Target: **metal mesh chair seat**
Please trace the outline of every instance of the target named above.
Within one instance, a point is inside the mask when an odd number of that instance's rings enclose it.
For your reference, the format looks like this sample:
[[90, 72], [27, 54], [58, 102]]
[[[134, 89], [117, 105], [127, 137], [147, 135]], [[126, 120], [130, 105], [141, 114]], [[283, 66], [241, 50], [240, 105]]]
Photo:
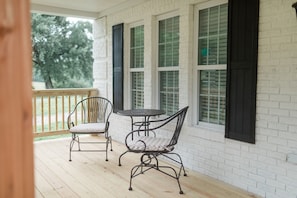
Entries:
[[158, 138], [146, 136], [141, 136], [134, 138], [135, 139], [131, 142], [130, 142], [128, 146], [130, 150], [132, 150], [135, 152], [168, 152], [173, 150], [175, 148], [172, 146], [170, 146], [170, 139], [164, 138]]
[[89, 133], [104, 133], [105, 131], [106, 124], [104, 123], [89, 123], [85, 124], [80, 124], [75, 126], [69, 129], [70, 133], [76, 133], [80, 134]]

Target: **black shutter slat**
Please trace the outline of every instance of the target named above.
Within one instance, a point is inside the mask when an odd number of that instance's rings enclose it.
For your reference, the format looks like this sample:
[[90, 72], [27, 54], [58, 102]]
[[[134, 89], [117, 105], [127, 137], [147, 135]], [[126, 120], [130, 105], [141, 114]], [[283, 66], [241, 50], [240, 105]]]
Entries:
[[113, 102], [114, 112], [118, 112], [119, 110], [123, 110], [123, 72], [124, 74], [123, 67], [123, 43], [124, 45], [123, 38], [123, 24], [117, 24], [119, 25], [114, 25], [112, 28], [112, 34], [113, 58]]
[[257, 71], [258, 38], [259, 3], [259, 0], [229, 0], [228, 23], [228, 51], [227, 74], [227, 94], [226, 98], [227, 102], [226, 107], [226, 130], [225, 137], [251, 143], [255, 143], [255, 132], [256, 110], [256, 93]]

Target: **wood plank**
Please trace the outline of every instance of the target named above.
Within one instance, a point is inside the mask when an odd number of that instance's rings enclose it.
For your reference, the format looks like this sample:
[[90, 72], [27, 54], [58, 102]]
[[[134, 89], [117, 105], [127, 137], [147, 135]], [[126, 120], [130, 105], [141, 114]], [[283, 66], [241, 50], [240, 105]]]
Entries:
[[0, 198], [22, 198], [34, 196], [34, 181], [32, 131], [32, 88], [31, 83], [32, 67], [31, 69], [32, 61], [30, 24], [30, 0], [24, 0], [20, 1], [16, 0], [0, 0], [0, 91], [0, 105], [1, 109], [0, 118], [1, 133], [0, 156]]
[[[109, 152], [109, 161], [105, 162], [105, 153], [90, 152], [86, 153], [82, 152], [75, 152], [72, 156], [72, 162], [68, 162], [69, 156], [69, 148], [70, 138], [64, 138], [64, 139], [44, 141], [35, 143], [35, 147], [36, 169], [45, 179], [58, 193], [57, 197], [65, 197], [73, 192], [80, 197], [145, 197], [160, 197], [169, 198], [179, 196], [179, 191], [176, 180], [169, 177], [154, 170], [150, 170], [144, 174], [134, 178], [132, 183], [133, 191], [128, 191], [130, 175], [130, 171], [133, 166], [139, 163], [139, 154], [129, 153], [124, 156], [121, 167], [118, 166], [118, 158], [121, 153], [125, 151], [125, 146], [113, 140], [113, 152]], [[249, 198], [256, 197], [247, 192], [193, 171], [187, 170], [188, 177], [181, 176], [180, 180], [182, 188], [185, 194], [184, 197], [197, 198]], [[39, 191], [42, 196], [48, 195], [47, 189], [42, 189], [39, 185], [37, 180], [36, 187], [36, 191]], [[102, 137], [90, 136], [86, 136], [81, 139], [91, 141], [98, 140], [102, 140]], [[92, 149], [105, 145], [96, 145], [92, 144], [87, 148]], [[161, 162], [166, 164], [168, 162]], [[65, 191], [58, 191], [62, 189]]]

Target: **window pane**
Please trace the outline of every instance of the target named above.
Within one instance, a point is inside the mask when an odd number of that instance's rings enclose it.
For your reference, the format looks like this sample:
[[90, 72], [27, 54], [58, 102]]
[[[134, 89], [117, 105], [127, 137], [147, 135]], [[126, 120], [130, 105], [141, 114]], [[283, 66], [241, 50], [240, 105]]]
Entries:
[[219, 20], [218, 21], [219, 17], [219, 7], [217, 6], [215, 7], [213, 7], [209, 9], [209, 35], [216, 35], [218, 34]]
[[228, 9], [227, 8], [227, 4], [222, 5], [204, 9], [199, 11], [199, 20], [198, 29], [199, 27], [198, 36], [198, 61], [197, 61], [199, 65], [209, 65], [226, 64], [227, 60], [227, 14]]
[[[130, 44], [130, 68], [143, 68], [144, 66], [144, 26], [142, 25], [140, 26], [134, 27], [130, 29], [131, 33]], [[144, 72], [131, 72], [131, 103], [132, 109], [143, 108], [144, 104]]]
[[130, 67], [133, 68], [143, 68], [144, 66], [144, 25], [132, 28], [131, 27], [130, 52]]
[[218, 48], [219, 50], [218, 54], [219, 52], [218, 58], [219, 56], [218, 64], [226, 64], [227, 62], [227, 37], [225, 36], [220, 36], [219, 39], [219, 44]]
[[201, 10], [199, 13], [199, 25], [198, 23], [199, 29], [199, 37], [204, 37], [208, 36], [208, 11], [206, 8], [205, 10]]
[[179, 98], [179, 78], [178, 80], [179, 72], [177, 71], [161, 71], [160, 74], [160, 108], [165, 111], [167, 115], [170, 115], [174, 113], [178, 110]]
[[208, 105], [209, 107], [208, 100], [208, 96], [201, 96], [200, 99], [200, 121], [207, 122], [208, 122]]
[[220, 21], [219, 26], [220, 34], [227, 34], [227, 30], [228, 14], [228, 8], [227, 4], [223, 4], [225, 5], [221, 5], [220, 8]]
[[208, 63], [208, 40], [206, 39], [199, 39], [198, 44], [198, 64], [201, 65], [207, 65]]
[[159, 54], [158, 59], [159, 57], [158, 63], [159, 61], [159, 67], [176, 66], [178, 66], [179, 60], [179, 16], [177, 16], [171, 18], [159, 21], [159, 45], [158, 43], [159, 49]]
[[216, 37], [212, 37], [210, 38], [209, 39], [209, 44], [208, 51], [209, 49], [208, 58], [208, 64], [212, 65], [216, 65], [217, 64], [218, 56], [218, 41]]
[[199, 121], [207, 122], [210, 123], [223, 125], [225, 121], [225, 101], [226, 79], [226, 70], [204, 70], [200, 72], [200, 98], [199, 96], [200, 106]]
[[142, 72], [133, 72], [131, 73], [132, 79], [131, 77], [132, 91], [132, 109], [136, 109], [143, 108], [144, 106], [144, 73]]

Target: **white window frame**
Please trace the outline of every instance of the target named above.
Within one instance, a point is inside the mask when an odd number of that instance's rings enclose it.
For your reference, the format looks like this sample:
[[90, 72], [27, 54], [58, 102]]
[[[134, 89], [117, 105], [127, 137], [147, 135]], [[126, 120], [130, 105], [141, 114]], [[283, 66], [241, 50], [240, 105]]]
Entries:
[[[128, 53], [127, 57], [128, 65], [128, 79], [127, 83], [128, 87], [128, 95], [127, 93], [128, 100], [128, 104], [127, 104], [129, 109], [133, 108], [132, 107], [132, 72], [143, 72], [145, 75], [144, 70], [145, 70], [143, 66], [143, 68], [131, 68], [131, 64], [130, 60], [131, 54], [130, 55], [131, 37], [131, 29], [136, 27], [139, 26], [144, 26], [144, 22], [142, 21], [138, 21], [140, 22], [137, 22], [129, 24], [128, 30], [128, 34], [127, 38], [128, 42], [127, 48]], [[144, 38], [145, 36], [145, 31], [144, 33]]]
[[[159, 27], [159, 22], [170, 18], [178, 16], [180, 17], [180, 15], [178, 11], [174, 11], [172, 12], [157, 16], [156, 19], [156, 41], [156, 75], [158, 78], [156, 85], [156, 89], [155, 90], [157, 91], [156, 98], [156, 103], [159, 109], [161, 105], [160, 100], [160, 72], [163, 71], [178, 71], [180, 77], [180, 52], [179, 55], [179, 61], [178, 66], [164, 67], [159, 67]], [[180, 48], [180, 39], [179, 41], [179, 50]], [[180, 87], [180, 79], [179, 81], [179, 89]], [[179, 29], [180, 27], [180, 21], [179, 23]], [[179, 31], [180, 33], [180, 28]], [[180, 95], [180, 92], [179, 93]], [[180, 99], [180, 96], [179, 97]], [[178, 105], [179, 107], [179, 104]]]
[[227, 63], [225, 64], [213, 65], [198, 65], [198, 41], [199, 23], [198, 25], [199, 19], [199, 10], [201, 10], [216, 6], [220, 6], [219, 5], [228, 3], [228, 0], [212, 0], [214, 1], [210, 1], [203, 3], [195, 5], [194, 12], [194, 44], [195, 42], [193, 53], [194, 51], [193, 57], [194, 61], [193, 74], [193, 108], [193, 126], [198, 127], [200, 127], [210, 129], [215, 131], [224, 132], [225, 130], [225, 125], [222, 125], [210, 123], [199, 121], [199, 103], [200, 95], [199, 91], [200, 85], [200, 71], [203, 70], [227, 70]]

